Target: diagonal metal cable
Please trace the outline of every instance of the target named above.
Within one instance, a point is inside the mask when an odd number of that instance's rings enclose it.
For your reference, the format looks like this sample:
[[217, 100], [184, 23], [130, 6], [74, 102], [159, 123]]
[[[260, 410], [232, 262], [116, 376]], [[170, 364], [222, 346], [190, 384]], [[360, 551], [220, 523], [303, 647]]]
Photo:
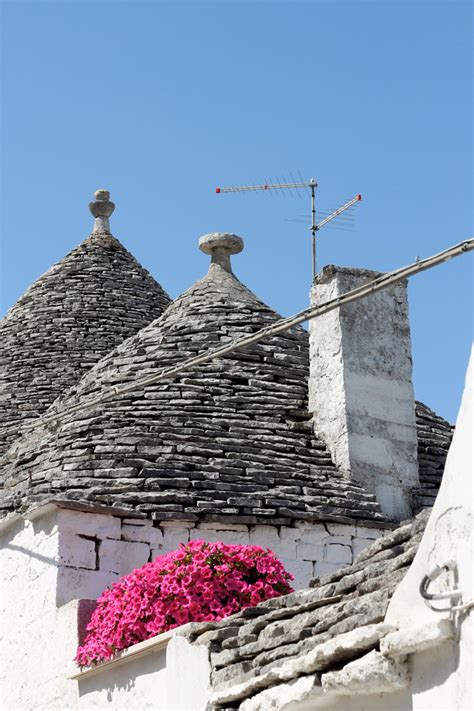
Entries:
[[[409, 265], [381, 275], [372, 281], [315, 307], [310, 307], [289, 317], [281, 319], [270, 326], [265, 327], [248, 336], [235, 339], [229, 343], [184, 360], [177, 365], [163, 369], [154, 375], [139, 379], [122, 387], [115, 386], [99, 397], [70, 406], [49, 415], [44, 415], [40, 418], [42, 423], [50, 422], [75, 412], [91, 408], [119, 397], [124, 394], [173, 377], [194, 367], [229, 354], [253, 344], [265, 338], [279, 334], [307, 321], [312, 320], [346, 304], [351, 303], [387, 288], [398, 282], [439, 265], [474, 249], [474, 238], [470, 238], [436, 254], [422, 260], [418, 259]], [[23, 426], [22, 433], [35, 426], [36, 421]]]

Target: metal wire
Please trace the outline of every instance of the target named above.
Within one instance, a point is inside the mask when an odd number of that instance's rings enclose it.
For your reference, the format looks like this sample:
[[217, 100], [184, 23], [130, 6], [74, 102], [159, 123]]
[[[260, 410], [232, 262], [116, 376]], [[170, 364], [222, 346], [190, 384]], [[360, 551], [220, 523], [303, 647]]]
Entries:
[[[312, 320], [346, 304], [356, 301], [378, 291], [388, 288], [394, 284], [474, 249], [474, 239], [470, 238], [423, 260], [419, 260], [407, 266], [380, 276], [368, 283], [315, 307], [308, 308], [292, 316], [280, 320], [271, 326], [263, 328], [251, 335], [233, 340], [232, 342], [184, 360], [179, 364], [162, 370], [156, 374], [136, 381], [122, 387], [115, 386], [102, 396], [91, 400], [67, 407], [55, 413], [41, 417], [41, 423], [47, 423], [62, 418], [66, 415], [100, 405], [124, 394], [173, 377], [196, 366], [227, 355], [253, 344], [265, 338], [276, 335], [307, 321]], [[36, 423], [24, 425], [23, 432], [31, 429]]]

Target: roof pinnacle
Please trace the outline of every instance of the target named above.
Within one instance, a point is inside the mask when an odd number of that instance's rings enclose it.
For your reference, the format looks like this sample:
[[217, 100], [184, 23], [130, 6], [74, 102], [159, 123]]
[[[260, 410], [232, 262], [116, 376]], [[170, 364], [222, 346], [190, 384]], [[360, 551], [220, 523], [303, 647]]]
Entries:
[[108, 190], [100, 189], [94, 193], [95, 200], [89, 203], [89, 208], [95, 219], [93, 229], [93, 233], [110, 233], [109, 217], [111, 216], [115, 209], [115, 204], [109, 200], [110, 194]]
[[232, 269], [231, 265], [230, 256], [241, 252], [244, 247], [243, 239], [235, 234], [222, 232], [214, 232], [202, 236], [199, 240], [199, 246], [200, 250], [207, 254], [211, 255], [211, 266], [217, 264], [227, 271], [232, 273]]

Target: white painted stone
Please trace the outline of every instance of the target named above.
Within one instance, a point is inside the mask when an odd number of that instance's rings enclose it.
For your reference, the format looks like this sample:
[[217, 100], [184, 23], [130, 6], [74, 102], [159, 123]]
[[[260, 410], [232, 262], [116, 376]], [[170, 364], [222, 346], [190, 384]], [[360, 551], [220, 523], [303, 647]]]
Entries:
[[[417, 438], [412, 377], [411, 348], [406, 283], [398, 283], [390, 288], [376, 293], [369, 298], [343, 307], [326, 314], [310, 324], [310, 362], [309, 407], [314, 416], [315, 431], [326, 443], [338, 467], [350, 478], [360, 483], [375, 494], [382, 508], [389, 518], [398, 521], [411, 516], [411, 493], [419, 485], [417, 459]], [[363, 270], [328, 267], [317, 276], [311, 292], [311, 304], [316, 305], [376, 278], [377, 274]]]
[[384, 535], [391, 532], [387, 529], [380, 529], [366, 526], [356, 525], [355, 535], [357, 538], [370, 539], [375, 540]]
[[302, 560], [315, 561], [322, 561], [324, 558], [324, 552], [325, 546], [306, 543], [298, 543], [297, 546], [297, 558]]
[[59, 563], [62, 565], [83, 568], [87, 568], [92, 570], [96, 570], [96, 558], [95, 541], [84, 538], [69, 532], [59, 533]]
[[322, 690], [319, 684], [317, 676], [306, 676], [284, 684], [279, 684], [273, 687], [258, 693], [250, 699], [245, 700], [239, 707], [240, 711], [283, 711], [293, 704], [313, 704], [317, 698], [321, 696]]
[[[280, 526], [279, 529], [279, 535], [282, 540], [286, 540], [297, 541], [301, 540], [301, 538], [305, 529], [301, 529], [299, 526], [293, 527]], [[318, 524], [315, 525], [318, 526]]]
[[67, 567], [61, 567], [58, 571], [55, 601], [59, 607], [75, 599], [97, 599], [102, 593], [108, 587], [119, 579], [118, 573]]
[[297, 544], [295, 541], [287, 540], [280, 540], [278, 543], [272, 546], [268, 546], [276, 556], [277, 558], [282, 559], [282, 558], [289, 559], [295, 559], [300, 556], [297, 556]]
[[324, 525], [331, 536], [348, 536], [352, 537], [356, 535], [356, 529], [355, 525], [348, 524], [342, 523], [328, 522]]
[[154, 547], [157, 547], [163, 544], [164, 540], [162, 531], [158, 528], [153, 526], [151, 522], [147, 521], [145, 525], [122, 525], [121, 534], [122, 539], [127, 541], [147, 543]]
[[[318, 544], [328, 539], [331, 535], [327, 529], [321, 524], [314, 524], [314, 528], [305, 530], [301, 534], [300, 543], [305, 544]], [[352, 526], [347, 526], [345, 530], [347, 531], [347, 535], [351, 535]]]
[[251, 545], [258, 545], [264, 547], [268, 547], [273, 550], [274, 546], [278, 546], [282, 540], [277, 527], [261, 525], [257, 525], [250, 528], [249, 535], [249, 541]]
[[292, 587], [296, 589], [304, 588], [308, 586], [309, 582], [313, 576], [313, 562], [308, 561], [289, 559], [283, 559], [282, 557], [281, 561], [286, 570], [292, 574], [295, 579], [291, 583]]
[[[420, 580], [436, 564], [440, 565], [449, 560], [454, 560], [457, 565], [457, 586], [463, 593], [463, 602], [474, 598], [474, 579], [472, 545], [472, 535], [474, 523], [473, 470], [473, 453], [472, 442], [473, 422], [472, 405], [473, 397], [474, 359], [471, 355], [464, 392], [453, 439], [448, 455], [442, 482], [422, 540], [410, 569], [396, 590], [387, 610], [386, 619], [404, 633], [421, 624], [439, 620], [440, 614], [431, 610], [419, 593]], [[472, 610], [467, 614], [456, 616], [456, 640], [444, 642], [423, 652], [414, 653], [411, 658], [412, 672], [412, 707], [414, 711], [432, 709], [470, 709], [474, 695], [473, 660], [474, 640], [474, 615]], [[434, 607], [445, 607], [448, 602], [440, 600]]]
[[339, 695], [352, 696], [361, 694], [368, 695], [387, 693], [392, 693], [406, 688], [409, 683], [409, 672], [406, 660], [394, 660], [386, 657], [374, 650], [362, 657], [346, 665], [340, 671], [324, 673], [321, 678], [322, 690], [327, 694], [335, 693]]
[[81, 534], [96, 537], [101, 539], [106, 537], [113, 538], [120, 538], [121, 526], [121, 520], [119, 517], [102, 514], [89, 513], [61, 508], [57, 514], [57, 524], [60, 531], [66, 533]]
[[122, 576], [143, 565], [149, 560], [150, 548], [146, 543], [136, 543], [124, 541], [119, 541], [107, 539], [100, 543], [99, 552], [99, 569], [104, 572], [115, 572]]
[[190, 539], [190, 530], [194, 530], [187, 528], [180, 528], [175, 526], [173, 527], [163, 527], [163, 533], [164, 537], [163, 546], [163, 552], [167, 553], [179, 549], [180, 543], [188, 543]]
[[331, 562], [331, 563], [348, 564], [352, 562], [352, 551], [350, 545], [343, 545], [334, 543], [330, 543], [325, 545], [324, 550], [324, 561]]
[[[222, 522], [204, 522], [197, 524], [196, 528], [203, 530], [215, 530], [238, 531], [245, 532], [249, 530], [247, 525], [243, 524], [238, 524]], [[262, 528], [266, 528], [263, 525]]]
[[338, 563], [324, 562], [316, 562], [314, 565], [314, 577], [322, 577], [332, 573], [344, 566]]
[[382, 654], [390, 656], [397, 656], [410, 654], [417, 652], [424, 651], [454, 638], [455, 634], [455, 630], [453, 622], [448, 619], [434, 620], [426, 623], [391, 633], [381, 641], [380, 650]]
[[[210, 667], [208, 651], [204, 646], [192, 645], [182, 636], [176, 635], [171, 640], [168, 646], [166, 663], [166, 711], [204, 710], [211, 693]], [[157, 698], [154, 694], [150, 699]]]
[[197, 528], [190, 531], [190, 540], [203, 540], [209, 542], [220, 542], [228, 544], [243, 545], [249, 545], [249, 535], [248, 531], [237, 531], [215, 530], [204, 530]]
[[374, 540], [372, 539], [358, 538], [354, 538], [352, 544], [353, 560], [364, 550], [369, 546], [373, 544]]
[[348, 546], [352, 546], [352, 541], [354, 540], [353, 536], [349, 535], [331, 535], [323, 541], [327, 544], [340, 544]]

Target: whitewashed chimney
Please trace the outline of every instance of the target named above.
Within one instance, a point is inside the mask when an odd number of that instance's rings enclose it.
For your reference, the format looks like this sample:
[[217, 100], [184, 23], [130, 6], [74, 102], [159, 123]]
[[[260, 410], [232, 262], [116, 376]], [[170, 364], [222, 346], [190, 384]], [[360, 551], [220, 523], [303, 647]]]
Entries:
[[[310, 333], [311, 355], [309, 396], [310, 410], [313, 414], [316, 434], [325, 441], [337, 466], [350, 478], [374, 493], [388, 519], [399, 521], [412, 516], [412, 501], [414, 490], [419, 484], [417, 456], [417, 438], [412, 373], [411, 341], [408, 314], [407, 285], [405, 281], [323, 315], [311, 322]], [[316, 305], [336, 297], [377, 277], [379, 273], [361, 269], [341, 268], [330, 265], [317, 275], [311, 290], [311, 304]]]

